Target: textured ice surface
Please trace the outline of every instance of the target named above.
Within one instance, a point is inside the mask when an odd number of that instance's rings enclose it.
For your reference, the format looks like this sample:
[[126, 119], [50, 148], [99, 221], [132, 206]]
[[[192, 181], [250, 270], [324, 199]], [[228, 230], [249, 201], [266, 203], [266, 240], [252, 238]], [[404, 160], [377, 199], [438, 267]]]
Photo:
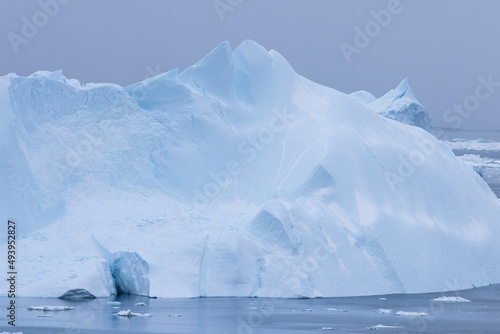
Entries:
[[[121, 291], [161, 297], [244, 296], [312, 297], [443, 291], [500, 282], [500, 203], [484, 181], [470, 168], [457, 160], [449, 148], [424, 130], [380, 116], [358, 98], [314, 83], [297, 74], [281, 55], [248, 40], [234, 50], [225, 42], [199, 62], [179, 74], [175, 70], [124, 88], [111, 84], [80, 85], [63, 77], [61, 73], [40, 72], [28, 78], [11, 75], [0, 77], [0, 208], [1, 220], [14, 219], [18, 227], [18, 269], [24, 275], [17, 288], [20, 296], [58, 297], [70, 289], [84, 288], [99, 298]], [[399, 91], [402, 105], [411, 94], [403, 83], [391, 95]], [[8, 291], [5, 280], [0, 283], [0, 291]]]

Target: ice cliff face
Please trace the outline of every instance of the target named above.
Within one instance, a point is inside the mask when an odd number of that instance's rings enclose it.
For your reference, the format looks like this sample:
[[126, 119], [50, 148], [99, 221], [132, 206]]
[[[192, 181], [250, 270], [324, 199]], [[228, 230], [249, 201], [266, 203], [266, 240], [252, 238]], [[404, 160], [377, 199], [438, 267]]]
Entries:
[[[318, 85], [298, 75], [277, 51], [269, 51], [248, 40], [234, 50], [225, 42], [196, 64], [179, 74], [175, 70], [124, 88], [111, 84], [81, 84], [63, 77], [60, 72], [39, 72], [27, 78], [11, 75], [0, 77], [0, 174], [2, 219], [12, 218], [18, 223], [19, 252], [18, 271], [24, 273], [17, 290], [21, 296], [59, 296], [71, 289], [85, 289], [97, 298], [121, 291], [163, 297], [222, 296], [277, 296], [281, 297], [363, 295], [402, 292], [442, 291], [500, 282], [500, 204], [485, 182], [471, 169], [459, 162], [447, 147], [422, 129], [395, 122], [373, 112], [369, 95], [364, 94], [364, 100]], [[412, 92], [403, 84], [391, 94], [400, 97], [391, 104], [406, 104]]]
[[358, 98], [369, 107], [383, 116], [400, 122], [406, 124], [419, 127], [427, 131], [432, 134], [434, 134], [434, 130], [430, 116], [427, 111], [417, 100], [413, 94], [408, 83], [408, 79], [404, 79], [395, 89], [390, 91], [383, 96], [377, 99], [371, 94], [365, 91], [360, 91], [352, 93], [351, 95]]

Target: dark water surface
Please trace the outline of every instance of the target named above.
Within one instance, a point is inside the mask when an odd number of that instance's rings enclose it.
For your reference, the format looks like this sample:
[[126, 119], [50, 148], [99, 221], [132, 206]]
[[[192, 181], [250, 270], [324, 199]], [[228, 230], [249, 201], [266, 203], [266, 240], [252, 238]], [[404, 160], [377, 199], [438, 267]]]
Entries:
[[[208, 333], [212, 334], [287, 333], [297, 334], [330, 332], [335, 333], [360, 333], [371, 332], [376, 325], [395, 326], [395, 328], [378, 328], [376, 332], [385, 333], [500, 333], [500, 284], [456, 292], [409, 295], [308, 299], [227, 298], [165, 299], [150, 299], [143, 297], [121, 295], [114, 299], [107, 299], [100, 298], [92, 301], [72, 302], [55, 299], [31, 298], [17, 298], [17, 325], [15, 330], [7, 325], [5, 318], [0, 326], [0, 331], [32, 333]], [[28, 311], [28, 306], [44, 306], [46, 305], [66, 305], [75, 307], [75, 310], [54, 312]], [[139, 313], [150, 313], [151, 317], [120, 318], [112, 314], [120, 310], [129, 310]], [[449, 296], [461, 296], [471, 302], [445, 302], [431, 300], [444, 295]], [[399, 316], [395, 314], [400, 311], [409, 312], [426, 312], [426, 316]], [[8, 298], [1, 298], [0, 302], [4, 311], [8, 302]], [[117, 300], [121, 302], [120, 308], [108, 303], [112, 300]], [[380, 309], [392, 310], [386, 314], [376, 312]], [[136, 306], [137, 302], [144, 302], [147, 306]]]

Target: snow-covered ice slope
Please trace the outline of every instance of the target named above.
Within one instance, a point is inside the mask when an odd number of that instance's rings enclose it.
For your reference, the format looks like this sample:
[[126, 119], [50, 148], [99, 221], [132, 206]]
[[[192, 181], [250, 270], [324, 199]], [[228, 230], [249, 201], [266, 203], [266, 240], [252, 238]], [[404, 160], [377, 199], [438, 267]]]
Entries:
[[378, 99], [368, 92], [364, 91], [358, 91], [350, 94], [359, 99], [375, 111], [380, 114], [388, 118], [393, 119], [402, 123], [422, 128], [432, 134], [434, 134], [434, 129], [432, 124], [432, 120], [426, 109], [418, 101], [413, 94], [408, 82], [408, 79], [404, 79], [395, 89], [391, 90]]
[[[68, 80], [59, 72], [40, 72], [27, 78], [14, 75], [0, 77], [0, 150], [1, 219], [14, 218], [18, 227], [18, 293], [22, 296], [59, 296], [71, 289], [85, 289], [99, 298], [120, 290], [160, 297], [226, 296], [338, 296], [451, 290], [500, 282], [500, 203], [479, 175], [456, 159], [451, 150], [424, 130], [380, 116], [355, 97], [318, 85], [298, 75], [276, 51], [269, 51], [249, 40], [234, 50], [225, 42], [196, 64], [179, 74], [175, 70], [124, 88], [111, 84], [80, 85], [76, 80]], [[0, 291], [8, 291], [5, 279], [0, 285]]]

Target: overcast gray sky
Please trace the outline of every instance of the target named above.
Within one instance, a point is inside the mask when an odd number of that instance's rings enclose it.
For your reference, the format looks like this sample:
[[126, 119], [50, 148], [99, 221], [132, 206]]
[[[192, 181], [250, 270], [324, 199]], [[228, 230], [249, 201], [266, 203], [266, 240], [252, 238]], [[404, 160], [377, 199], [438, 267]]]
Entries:
[[496, 0], [297, 0], [92, 0], [0, 0], [0, 76], [12, 72], [27, 76], [38, 70], [63, 70], [66, 77], [78, 79], [82, 82], [112, 82], [125, 85], [142, 80], [153, 70], [166, 71], [177, 67], [181, 70], [196, 62], [224, 40], [228, 40], [234, 48], [245, 39], [253, 39], [268, 49], [275, 49], [285, 57], [299, 74], [324, 85], [346, 92], [365, 89], [379, 97], [408, 76], [415, 96], [429, 110], [436, 126], [500, 130], [500, 1]]

